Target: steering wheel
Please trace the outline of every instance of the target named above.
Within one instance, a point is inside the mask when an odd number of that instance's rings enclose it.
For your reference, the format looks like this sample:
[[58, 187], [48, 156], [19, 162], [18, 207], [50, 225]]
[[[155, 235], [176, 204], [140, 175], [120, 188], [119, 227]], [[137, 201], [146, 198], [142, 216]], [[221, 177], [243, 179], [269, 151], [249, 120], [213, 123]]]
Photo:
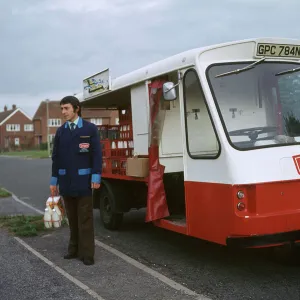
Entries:
[[232, 136], [248, 136], [251, 141], [253, 141], [257, 139], [259, 135], [260, 134], [272, 132], [276, 132], [277, 128], [278, 127], [271, 126], [268, 126], [264, 127], [256, 127], [243, 129], [232, 131], [229, 132], [229, 135]]

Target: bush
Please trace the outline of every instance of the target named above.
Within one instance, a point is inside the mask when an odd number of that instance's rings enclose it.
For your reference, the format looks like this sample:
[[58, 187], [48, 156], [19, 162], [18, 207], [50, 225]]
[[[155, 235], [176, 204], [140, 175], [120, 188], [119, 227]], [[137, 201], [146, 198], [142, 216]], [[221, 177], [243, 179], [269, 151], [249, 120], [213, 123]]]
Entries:
[[47, 143], [41, 143], [40, 146], [40, 148], [38, 149], [43, 150], [47, 150], [47, 145], [48, 147]]

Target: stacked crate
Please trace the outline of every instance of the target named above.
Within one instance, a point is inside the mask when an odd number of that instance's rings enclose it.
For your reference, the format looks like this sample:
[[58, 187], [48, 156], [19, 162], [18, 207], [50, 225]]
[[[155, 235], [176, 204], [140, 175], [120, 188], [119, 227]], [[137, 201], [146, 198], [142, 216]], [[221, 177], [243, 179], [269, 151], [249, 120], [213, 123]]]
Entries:
[[119, 111], [119, 125], [106, 125], [100, 126], [99, 131], [102, 147], [103, 165], [102, 174], [113, 174], [126, 175], [126, 168], [127, 158], [133, 156], [133, 140], [132, 121], [131, 110], [129, 109], [127, 110]]

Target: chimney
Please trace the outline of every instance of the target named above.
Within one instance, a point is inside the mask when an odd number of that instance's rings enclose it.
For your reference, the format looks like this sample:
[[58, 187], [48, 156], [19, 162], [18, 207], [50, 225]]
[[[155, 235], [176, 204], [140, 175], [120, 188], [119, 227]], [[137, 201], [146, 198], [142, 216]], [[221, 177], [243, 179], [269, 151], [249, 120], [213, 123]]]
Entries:
[[16, 110], [16, 105], [14, 103], [12, 106], [13, 111], [14, 110]]
[[8, 109], [6, 105], [4, 107], [4, 112], [7, 112]]

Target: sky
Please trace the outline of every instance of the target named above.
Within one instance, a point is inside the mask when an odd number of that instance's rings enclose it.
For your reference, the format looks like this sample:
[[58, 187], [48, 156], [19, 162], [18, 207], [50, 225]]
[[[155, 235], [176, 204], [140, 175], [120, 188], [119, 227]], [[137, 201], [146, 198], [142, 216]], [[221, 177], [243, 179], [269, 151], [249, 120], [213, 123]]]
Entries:
[[32, 117], [40, 102], [45, 99], [58, 100], [67, 95], [82, 93], [82, 79], [109, 67], [112, 78], [116, 77], [148, 64], [189, 49], [219, 43], [256, 37], [273, 37], [300, 38], [299, 23], [300, 0], [201, 0], [80, 0], [0, 0], [0, 62], [0, 112], [6, 104], [10, 108], [14, 103]]

